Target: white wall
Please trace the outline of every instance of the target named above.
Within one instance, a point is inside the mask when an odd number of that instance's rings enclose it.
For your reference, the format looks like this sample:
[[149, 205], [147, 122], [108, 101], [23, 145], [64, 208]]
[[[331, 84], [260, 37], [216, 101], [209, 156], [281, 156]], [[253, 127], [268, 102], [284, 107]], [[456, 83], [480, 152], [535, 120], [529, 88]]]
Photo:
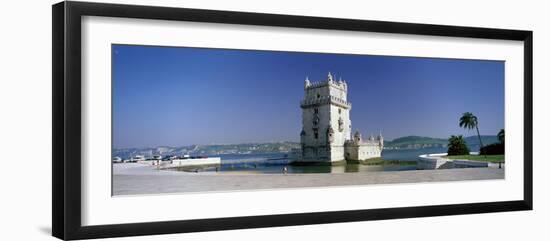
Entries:
[[[550, 169], [550, 162], [544, 152], [544, 146], [550, 131], [550, 115], [544, 105], [550, 102], [550, 97], [546, 94], [550, 89], [548, 68], [550, 49], [550, 26], [546, 1], [480, 1], [462, 0], [458, 1], [390, 0], [369, 2], [346, 0], [321, 2], [313, 0], [257, 1], [158, 0], [122, 1], [113, 2], [182, 6], [197, 8], [337, 17], [486, 27], [524, 29], [534, 30], [534, 92], [535, 96], [534, 145], [535, 164], [534, 181], [535, 211], [424, 218], [293, 227], [155, 236], [154, 240], [295, 240], [299, 239], [308, 240], [447, 240], [548, 240], [549, 236], [547, 229], [550, 216], [550, 176], [544, 173]], [[54, 1], [35, 0], [31, 1], [11, 1], [3, 3], [1, 8], [0, 81], [0, 149], [4, 155], [23, 156], [45, 156], [41, 159], [33, 158], [25, 168], [15, 169], [6, 162], [2, 162], [0, 174], [0, 240], [54, 240], [49, 235], [51, 215], [51, 96], [51, 17], [50, 6]], [[151, 237], [113, 239], [116, 240], [151, 240]]]

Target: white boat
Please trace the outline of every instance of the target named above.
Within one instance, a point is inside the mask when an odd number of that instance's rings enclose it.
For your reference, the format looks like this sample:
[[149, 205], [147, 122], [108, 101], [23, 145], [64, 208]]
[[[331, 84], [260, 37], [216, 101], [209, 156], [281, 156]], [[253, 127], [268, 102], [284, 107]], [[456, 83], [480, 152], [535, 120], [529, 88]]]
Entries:
[[145, 157], [142, 155], [137, 155], [133, 157], [130, 159], [130, 162], [134, 162], [145, 161]]

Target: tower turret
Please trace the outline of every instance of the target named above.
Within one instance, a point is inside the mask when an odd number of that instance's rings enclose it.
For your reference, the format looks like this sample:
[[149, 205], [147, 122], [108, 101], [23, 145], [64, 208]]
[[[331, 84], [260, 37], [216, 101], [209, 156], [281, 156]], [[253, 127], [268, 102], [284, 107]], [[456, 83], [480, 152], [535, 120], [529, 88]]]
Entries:
[[381, 130], [377, 138], [377, 139], [381, 148], [382, 148], [384, 143], [384, 139], [381, 133]]
[[356, 131], [354, 135], [354, 142], [359, 143], [361, 142], [362, 138], [362, 136], [360, 132], [358, 131]]
[[333, 74], [332, 76], [331, 72], [328, 72], [327, 80], [330, 82], [331, 82], [335, 81], [333, 79]]

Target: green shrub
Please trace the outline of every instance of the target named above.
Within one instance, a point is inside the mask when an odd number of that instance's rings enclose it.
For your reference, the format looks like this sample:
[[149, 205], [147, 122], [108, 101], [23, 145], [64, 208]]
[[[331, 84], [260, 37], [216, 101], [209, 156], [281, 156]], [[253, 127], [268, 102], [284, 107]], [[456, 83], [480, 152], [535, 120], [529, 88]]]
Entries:
[[494, 144], [487, 145], [480, 149], [480, 155], [499, 155], [504, 154], [505, 149], [503, 143], [492, 143]]
[[453, 135], [447, 140], [449, 141], [448, 146], [448, 152], [447, 150], [448, 155], [468, 155], [470, 151], [467, 145], [465, 140], [462, 135], [457, 136]]

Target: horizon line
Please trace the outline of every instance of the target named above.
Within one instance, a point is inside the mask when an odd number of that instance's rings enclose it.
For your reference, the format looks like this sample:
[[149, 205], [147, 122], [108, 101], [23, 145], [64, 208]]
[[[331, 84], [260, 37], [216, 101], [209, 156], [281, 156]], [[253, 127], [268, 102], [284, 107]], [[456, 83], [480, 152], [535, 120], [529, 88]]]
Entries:
[[[198, 146], [221, 145], [235, 145], [258, 144], [266, 144], [283, 143], [287, 142], [292, 143], [300, 143], [300, 140], [296, 141], [284, 140], [285, 141], [281, 141], [259, 142], [252, 142], [230, 143], [220, 143], [198, 144], [194, 144], [172, 145], [164, 145], [152, 146], [130, 147], [114, 147], [111, 149], [132, 149], [149, 148], [153, 148], [168, 147], [172, 148], [192, 146]], [[408, 137], [425, 137], [435, 139], [447, 139], [450, 137], [435, 137], [415, 135], [407, 135], [384, 141], [393, 141], [397, 139]], [[466, 138], [471, 137], [477, 137], [477, 135], [470, 135], [466, 136], [464, 135], [460, 135]], [[498, 136], [496, 135], [479, 135], [482, 136]]]

